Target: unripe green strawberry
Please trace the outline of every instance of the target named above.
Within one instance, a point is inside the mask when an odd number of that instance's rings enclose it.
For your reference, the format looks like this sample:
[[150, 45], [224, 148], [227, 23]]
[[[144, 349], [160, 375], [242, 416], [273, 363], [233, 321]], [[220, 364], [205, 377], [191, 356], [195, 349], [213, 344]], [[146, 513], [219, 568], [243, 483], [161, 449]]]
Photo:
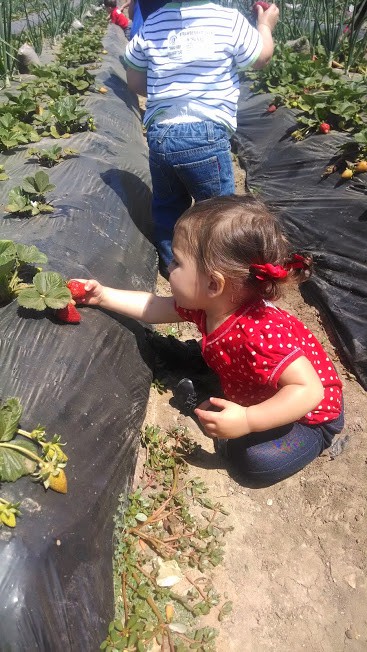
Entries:
[[67, 478], [65, 473], [63, 469], [59, 469], [59, 473], [56, 475], [50, 475], [48, 479], [48, 484], [49, 488], [57, 492], [65, 494], [67, 493]]

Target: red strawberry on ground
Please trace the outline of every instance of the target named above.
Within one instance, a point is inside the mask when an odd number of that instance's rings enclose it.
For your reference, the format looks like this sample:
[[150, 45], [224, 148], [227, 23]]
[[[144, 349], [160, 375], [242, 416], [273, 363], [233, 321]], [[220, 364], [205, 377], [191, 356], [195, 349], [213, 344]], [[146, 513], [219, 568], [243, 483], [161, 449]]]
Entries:
[[324, 134], [326, 134], [330, 132], [331, 128], [329, 124], [325, 122], [322, 122], [319, 126], [319, 131]]
[[269, 113], [275, 112], [277, 110], [277, 106], [273, 104], [272, 104], [268, 106], [267, 111]]
[[79, 323], [81, 319], [81, 315], [72, 303], [69, 303], [66, 307], [59, 309], [55, 311], [56, 317], [60, 320], [67, 323]]
[[74, 300], [83, 299], [86, 295], [85, 285], [79, 281], [75, 280], [70, 280], [67, 284], [67, 286], [71, 293]]

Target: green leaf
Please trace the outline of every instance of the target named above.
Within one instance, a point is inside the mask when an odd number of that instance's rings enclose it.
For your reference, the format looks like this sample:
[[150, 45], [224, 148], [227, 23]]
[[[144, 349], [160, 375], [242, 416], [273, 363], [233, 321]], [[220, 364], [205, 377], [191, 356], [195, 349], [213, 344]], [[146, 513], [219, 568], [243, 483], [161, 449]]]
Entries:
[[57, 130], [55, 126], [51, 126], [50, 131], [50, 135], [54, 137], [55, 139], [59, 139], [60, 137], [60, 135]]
[[17, 429], [19, 421], [21, 417], [22, 412], [22, 408], [20, 402], [18, 398], [10, 398], [0, 407], [0, 441], [7, 441], [11, 440], [15, 433]]
[[36, 172], [34, 179], [35, 179], [35, 184], [37, 189], [40, 194], [44, 194], [52, 190], [56, 187], [55, 185], [50, 183], [49, 180], [49, 176], [44, 171], [40, 170], [40, 171]]
[[10, 261], [15, 260], [16, 254], [16, 248], [14, 242], [10, 240], [0, 240], [0, 266], [6, 264]]
[[17, 300], [19, 305], [28, 309], [33, 309], [38, 311], [42, 311], [46, 309], [46, 304], [44, 299], [35, 288], [25, 288], [18, 293]]
[[9, 179], [9, 176], [5, 173], [1, 173], [0, 171], [0, 181], [5, 181]]
[[33, 281], [35, 287], [41, 295], [48, 295], [51, 290], [57, 287], [65, 287], [65, 283], [62, 277], [59, 273], [55, 272], [39, 272], [34, 276]]
[[[22, 453], [0, 445], [0, 481], [9, 482], [13, 482], [23, 476], [28, 475], [35, 470], [37, 463]], [[32, 442], [21, 439], [22, 438], [17, 438], [11, 441], [14, 444], [32, 452], [37, 454], [37, 448]]]
[[37, 187], [36, 189], [35, 181], [33, 177], [25, 177], [25, 178], [22, 182], [21, 187], [26, 193], [33, 194], [38, 194]]
[[66, 287], [53, 288], [44, 299], [47, 307], [54, 309], [59, 309], [65, 307], [71, 300], [71, 293], [69, 289], [65, 286]]
[[39, 213], [50, 213], [54, 212], [55, 209], [54, 208], [51, 204], [46, 204], [42, 203], [38, 204]]
[[[46, 255], [39, 250], [36, 246], [32, 245], [26, 245], [19, 243], [15, 243], [16, 253], [17, 258], [20, 262], [29, 264], [38, 263], [43, 264], [47, 263], [48, 259]], [[0, 245], [1, 247], [1, 240]]]

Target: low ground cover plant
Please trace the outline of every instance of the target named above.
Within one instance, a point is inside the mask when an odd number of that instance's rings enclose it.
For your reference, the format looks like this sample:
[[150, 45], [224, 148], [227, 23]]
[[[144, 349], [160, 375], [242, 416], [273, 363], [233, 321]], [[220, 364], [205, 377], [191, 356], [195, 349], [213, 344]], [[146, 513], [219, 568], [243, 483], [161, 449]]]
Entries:
[[222, 561], [225, 534], [232, 528], [224, 523], [227, 513], [219, 503], [214, 503], [206, 497], [207, 488], [199, 478], [186, 479], [187, 457], [192, 454], [196, 446], [185, 429], [179, 427], [165, 434], [157, 427], [147, 425], [142, 434], [142, 445], [146, 451], [146, 459], [141, 486], [126, 499], [123, 495], [116, 519], [115, 586], [117, 611], [115, 620], [111, 622], [107, 638], [101, 645], [101, 650], [112, 652], [125, 649], [134, 652], [144, 652], [149, 649], [166, 649], [182, 652], [190, 650], [209, 652], [215, 649], [216, 630], [205, 625], [205, 616], [215, 609], [219, 622], [231, 611], [231, 602], [221, 598], [208, 576], [211, 569]]

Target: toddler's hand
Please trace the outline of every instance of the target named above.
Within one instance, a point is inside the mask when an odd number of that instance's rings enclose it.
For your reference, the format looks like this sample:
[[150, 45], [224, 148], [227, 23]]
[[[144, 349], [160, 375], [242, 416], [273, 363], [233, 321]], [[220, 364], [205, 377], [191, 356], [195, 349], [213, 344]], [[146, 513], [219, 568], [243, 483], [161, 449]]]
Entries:
[[[228, 439], [237, 438], [246, 435], [250, 432], [246, 416], [246, 408], [230, 401], [220, 398], [210, 398], [210, 407], [205, 409], [197, 408], [194, 411], [200, 422], [209, 436]], [[220, 411], [213, 411], [218, 407]]]
[[272, 33], [279, 19], [279, 9], [273, 2], [268, 9], [264, 10], [261, 6], [257, 6], [257, 26], [262, 25], [267, 25]]
[[95, 280], [77, 279], [73, 279], [83, 283], [86, 292], [86, 296], [80, 299], [76, 299], [78, 304], [91, 305], [100, 305], [103, 295], [103, 286], [99, 282]]

